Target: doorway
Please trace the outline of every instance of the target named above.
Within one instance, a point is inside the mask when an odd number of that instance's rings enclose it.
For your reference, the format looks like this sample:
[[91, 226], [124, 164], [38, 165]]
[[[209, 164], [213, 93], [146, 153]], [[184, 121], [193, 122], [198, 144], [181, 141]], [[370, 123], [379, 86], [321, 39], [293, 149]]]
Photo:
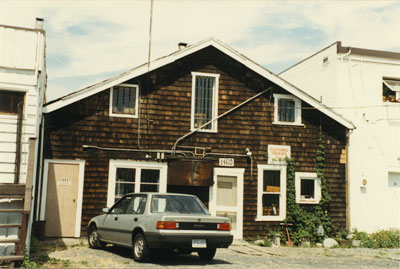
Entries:
[[43, 191], [42, 203], [42, 216], [45, 221], [44, 226], [44, 237], [80, 237], [80, 232], [82, 201], [83, 177], [84, 161], [62, 161], [46, 160], [45, 163], [45, 173]]
[[231, 221], [231, 232], [235, 239], [242, 239], [243, 233], [243, 178], [245, 169], [241, 168], [214, 168], [214, 184], [210, 188], [210, 199], [209, 208], [212, 215], [228, 217]]

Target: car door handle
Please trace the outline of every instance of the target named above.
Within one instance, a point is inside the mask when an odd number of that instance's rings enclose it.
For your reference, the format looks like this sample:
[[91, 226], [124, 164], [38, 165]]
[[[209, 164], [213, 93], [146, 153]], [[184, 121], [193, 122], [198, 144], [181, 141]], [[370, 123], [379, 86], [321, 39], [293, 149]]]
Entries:
[[137, 220], [138, 222], [138, 218], [134, 218], [135, 223]]
[[117, 221], [118, 219], [118, 217], [115, 217], [114, 220]]

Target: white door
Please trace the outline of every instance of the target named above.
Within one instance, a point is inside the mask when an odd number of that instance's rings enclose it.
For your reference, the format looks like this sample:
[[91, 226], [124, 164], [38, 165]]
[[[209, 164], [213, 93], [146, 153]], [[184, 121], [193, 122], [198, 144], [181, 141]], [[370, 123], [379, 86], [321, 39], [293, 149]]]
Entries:
[[235, 239], [241, 239], [243, 232], [243, 179], [244, 169], [240, 168], [214, 168], [214, 184], [210, 188], [210, 200], [209, 205], [211, 214], [218, 216], [228, 217], [231, 221], [231, 231]]

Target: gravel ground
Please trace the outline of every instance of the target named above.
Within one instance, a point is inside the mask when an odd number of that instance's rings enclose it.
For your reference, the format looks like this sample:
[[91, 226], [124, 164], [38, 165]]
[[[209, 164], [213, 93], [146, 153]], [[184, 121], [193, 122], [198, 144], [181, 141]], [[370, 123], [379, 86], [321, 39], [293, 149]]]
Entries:
[[32, 260], [41, 261], [42, 267], [67, 267], [84, 268], [91, 267], [114, 268], [159, 268], [164, 267], [185, 268], [202, 268], [206, 267], [215, 268], [335, 268], [400, 268], [400, 249], [377, 249], [355, 248], [335, 248], [331, 249], [315, 248], [296, 248], [282, 247], [274, 248], [260, 247], [240, 241], [236, 242], [227, 249], [218, 249], [214, 260], [208, 263], [200, 261], [197, 255], [180, 255], [161, 253], [155, 253], [150, 263], [137, 263], [132, 259], [131, 250], [108, 245], [104, 250], [94, 250], [89, 248], [84, 240], [67, 242], [55, 241], [40, 241], [32, 253]]

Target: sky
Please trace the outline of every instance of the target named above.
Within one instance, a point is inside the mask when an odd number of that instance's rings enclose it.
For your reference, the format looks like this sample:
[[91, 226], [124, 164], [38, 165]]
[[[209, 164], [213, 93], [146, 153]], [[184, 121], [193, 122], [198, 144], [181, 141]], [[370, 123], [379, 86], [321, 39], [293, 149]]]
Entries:
[[[177, 51], [179, 42], [193, 44], [211, 37], [215, 37], [274, 73], [278, 73], [309, 56], [337, 41], [341, 41], [344, 46], [400, 52], [400, 1], [326, 1], [220, 0], [209, 1], [191, 0], [153, 0], [151, 47], [151, 60]], [[47, 102], [94, 84], [147, 62], [149, 51], [150, 0], [31, 0], [0, 0], [0, 24], [34, 28], [36, 17], [44, 18], [44, 29], [46, 33], [48, 86], [47, 91]]]

